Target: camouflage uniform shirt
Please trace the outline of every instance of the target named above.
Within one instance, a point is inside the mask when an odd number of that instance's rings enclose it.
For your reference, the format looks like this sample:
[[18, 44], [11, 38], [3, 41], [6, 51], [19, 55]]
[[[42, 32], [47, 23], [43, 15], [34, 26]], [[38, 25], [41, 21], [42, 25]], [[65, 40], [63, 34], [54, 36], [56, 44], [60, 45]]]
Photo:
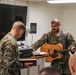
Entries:
[[8, 33], [9, 34], [6, 34], [2, 40], [0, 42], [0, 75], [19, 75], [19, 71], [20, 67], [24, 66], [19, 62], [19, 58], [18, 47], [17, 43], [15, 39], [12, 34]]
[[[38, 41], [33, 44], [32, 44], [32, 47], [34, 51], [37, 50], [40, 46], [42, 46], [44, 43], [49, 43], [49, 44], [58, 44], [58, 43], [61, 43], [62, 45], [65, 45], [64, 49], [67, 49], [73, 46], [76, 46], [76, 44], [75, 41], [72, 35], [68, 31], [65, 31], [65, 30], [62, 31], [63, 33], [61, 33], [61, 31], [60, 31], [60, 36], [56, 36], [56, 34], [51, 31], [51, 32], [46, 33]], [[54, 66], [55, 68], [61, 69], [64, 73], [63, 75], [71, 75], [69, 71], [69, 68], [68, 68], [68, 59], [69, 59], [69, 56], [71, 56], [69, 55], [69, 52], [65, 52], [65, 53], [63, 53], [63, 57], [61, 59], [57, 59], [51, 62], [52, 66]], [[63, 68], [60, 66], [63, 65]], [[60, 63], [63, 63], [63, 64], [60, 64]], [[64, 44], [63, 44], [64, 41]], [[65, 72], [65, 71], [67, 71]], [[66, 72], [68, 72], [66, 73]]]

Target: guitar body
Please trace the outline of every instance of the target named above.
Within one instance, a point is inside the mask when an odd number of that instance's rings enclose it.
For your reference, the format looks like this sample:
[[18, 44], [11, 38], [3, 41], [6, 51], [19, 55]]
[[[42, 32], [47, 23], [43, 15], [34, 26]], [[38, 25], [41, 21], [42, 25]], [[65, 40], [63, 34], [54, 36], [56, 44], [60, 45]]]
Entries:
[[[62, 44], [49, 44], [45, 43], [47, 44], [43, 44], [40, 49], [42, 53], [43, 52], [46, 52], [46, 56], [45, 54], [46, 58], [45, 61], [48, 62], [50, 62], [56, 59], [60, 59], [62, 56], [62, 54], [61, 53], [57, 53], [55, 57], [52, 57], [52, 53], [53, 54], [55, 55], [54, 50], [63, 50], [63, 48]], [[50, 56], [49, 54], [50, 51]], [[49, 49], [49, 53], [48, 51]]]

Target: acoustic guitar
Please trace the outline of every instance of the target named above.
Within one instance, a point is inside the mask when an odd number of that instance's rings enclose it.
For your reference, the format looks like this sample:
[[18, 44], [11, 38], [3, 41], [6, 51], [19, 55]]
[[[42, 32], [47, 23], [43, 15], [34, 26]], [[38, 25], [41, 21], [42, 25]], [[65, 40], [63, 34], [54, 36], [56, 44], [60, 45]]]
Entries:
[[69, 49], [63, 50], [63, 48], [62, 44], [49, 44], [45, 43], [47, 44], [43, 44], [40, 49], [42, 53], [43, 52], [46, 52], [45, 57], [46, 55], [46, 57], [45, 61], [48, 62], [50, 62], [56, 59], [60, 59], [63, 55], [62, 56], [62, 52], [69, 51]]

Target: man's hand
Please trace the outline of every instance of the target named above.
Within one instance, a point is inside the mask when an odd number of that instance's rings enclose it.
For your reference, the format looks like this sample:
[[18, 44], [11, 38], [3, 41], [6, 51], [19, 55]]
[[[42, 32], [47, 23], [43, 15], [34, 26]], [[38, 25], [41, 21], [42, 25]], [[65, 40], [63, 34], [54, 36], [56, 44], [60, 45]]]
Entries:
[[29, 67], [34, 63], [30, 62], [28, 63], [24, 63], [24, 67], [28, 68]]
[[74, 52], [76, 51], [76, 48], [75, 47], [71, 47], [71, 51]]

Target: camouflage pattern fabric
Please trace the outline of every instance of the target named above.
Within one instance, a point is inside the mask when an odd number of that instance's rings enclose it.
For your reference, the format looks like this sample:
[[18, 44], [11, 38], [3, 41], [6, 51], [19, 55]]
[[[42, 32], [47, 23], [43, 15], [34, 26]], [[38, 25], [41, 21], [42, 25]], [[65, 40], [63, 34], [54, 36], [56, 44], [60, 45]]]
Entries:
[[20, 67], [24, 66], [19, 62], [19, 58], [18, 47], [17, 43], [15, 39], [12, 34], [8, 33], [0, 42], [0, 75], [19, 75], [19, 71]]
[[[64, 43], [62, 42], [62, 36], [61, 36], [61, 33], [60, 36], [56, 36], [55, 33], [51, 32], [46, 33], [36, 42], [34, 44], [32, 44], [32, 47], [34, 51], [37, 50], [40, 46], [42, 46], [44, 43], [49, 43], [49, 44], [58, 44], [58, 43], [61, 43], [61, 44]], [[60, 67], [61, 72], [62, 71], [62, 73], [64, 73], [64, 75], [71, 75], [68, 67], [68, 60], [69, 60], [69, 57], [70, 55], [69, 55], [69, 52], [65, 52], [65, 53], [63, 53], [63, 57], [60, 59], [59, 60], [52, 61], [52, 66], [56, 67], [56, 66], [59, 68]], [[64, 30], [63, 30], [63, 33], [65, 37], [64, 39], [65, 39], [65, 47], [67, 49], [73, 46], [76, 46], [76, 44], [75, 41], [72, 35], [70, 33]], [[62, 67], [63, 64], [64, 66]], [[56, 65], [56, 66], [55, 66]], [[58, 66], [57, 65], [58, 65]]]

